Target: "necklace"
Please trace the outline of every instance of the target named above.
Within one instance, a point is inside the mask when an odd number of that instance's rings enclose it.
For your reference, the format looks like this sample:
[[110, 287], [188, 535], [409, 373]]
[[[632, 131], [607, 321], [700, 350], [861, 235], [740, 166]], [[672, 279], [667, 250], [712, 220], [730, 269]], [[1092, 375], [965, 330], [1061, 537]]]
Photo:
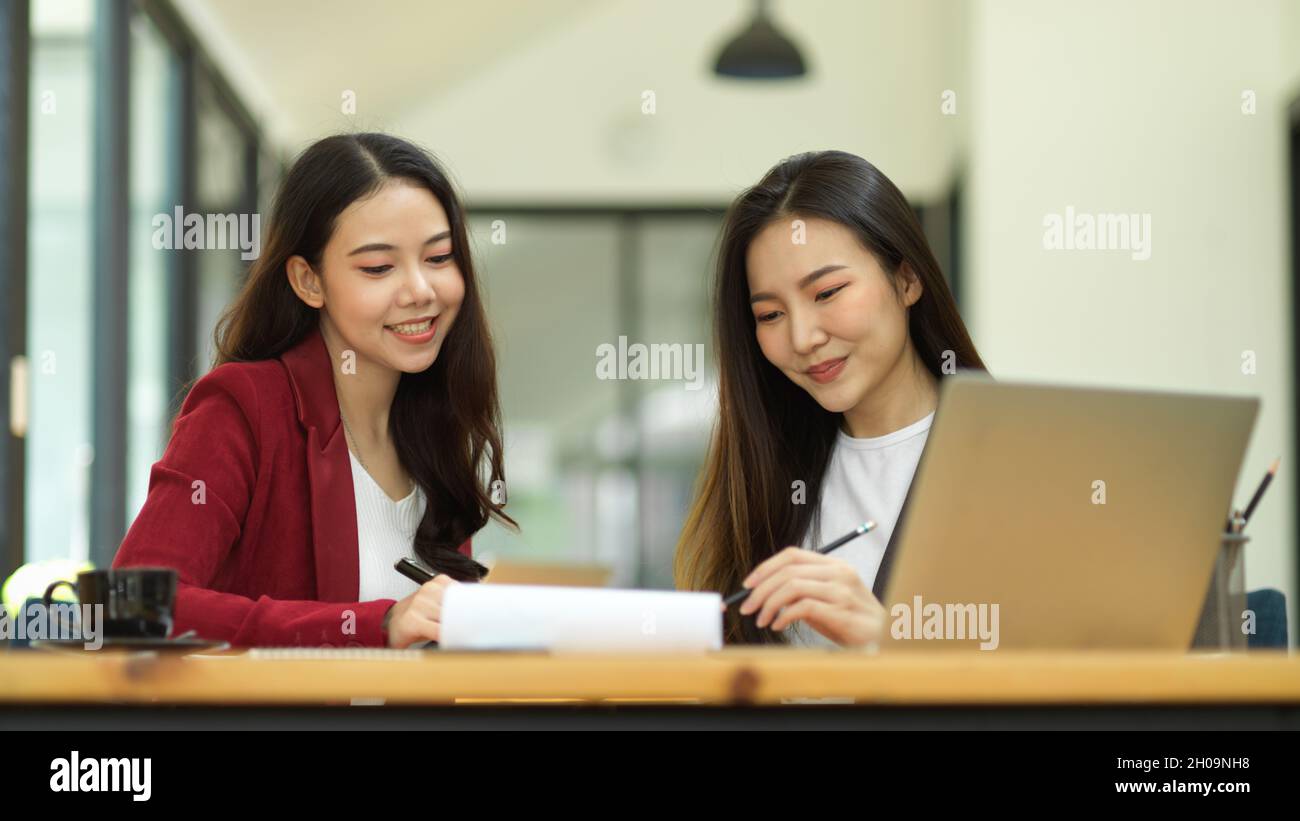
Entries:
[[364, 472], [378, 485], [377, 481], [369, 470], [360, 452], [359, 443], [357, 439], [351, 430], [340, 404], [340, 417], [343, 423], [347, 437], [352, 441], [352, 451], [355, 455]]
[[369, 471], [360, 452], [359, 443], [355, 436], [352, 432], [340, 405], [340, 417], [343, 423], [347, 437], [352, 441], [353, 451], [363, 469], [369, 475]]

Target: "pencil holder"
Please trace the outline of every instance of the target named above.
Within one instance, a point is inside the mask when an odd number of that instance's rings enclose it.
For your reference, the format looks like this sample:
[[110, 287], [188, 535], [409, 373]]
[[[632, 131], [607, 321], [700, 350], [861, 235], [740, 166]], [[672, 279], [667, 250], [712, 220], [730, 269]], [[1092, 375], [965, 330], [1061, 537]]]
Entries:
[[1247, 635], [1244, 631], [1246, 600], [1243, 546], [1250, 538], [1240, 533], [1227, 532], [1222, 535], [1221, 547], [1218, 553], [1198, 624], [1193, 639], [1192, 648], [1225, 651], [1244, 651], [1247, 647]]

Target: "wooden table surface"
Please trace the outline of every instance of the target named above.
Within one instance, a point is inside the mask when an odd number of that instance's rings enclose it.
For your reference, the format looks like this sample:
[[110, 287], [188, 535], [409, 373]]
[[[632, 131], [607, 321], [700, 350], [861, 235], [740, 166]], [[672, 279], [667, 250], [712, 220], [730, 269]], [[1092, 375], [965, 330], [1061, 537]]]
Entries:
[[414, 651], [326, 651], [309, 658], [263, 651], [199, 655], [185, 657], [101, 652], [71, 653], [18, 650], [0, 653], [0, 705], [114, 704], [241, 705], [317, 705], [381, 699], [385, 704], [430, 705], [485, 703], [545, 703], [760, 705], [788, 703], [798, 699], [850, 700], [859, 705], [1142, 705], [1163, 704], [1300, 705], [1300, 656], [1271, 652], [1240, 654], [1112, 653], [907, 653], [879, 655], [797, 648], [730, 648], [714, 653], [690, 655], [564, 655]]

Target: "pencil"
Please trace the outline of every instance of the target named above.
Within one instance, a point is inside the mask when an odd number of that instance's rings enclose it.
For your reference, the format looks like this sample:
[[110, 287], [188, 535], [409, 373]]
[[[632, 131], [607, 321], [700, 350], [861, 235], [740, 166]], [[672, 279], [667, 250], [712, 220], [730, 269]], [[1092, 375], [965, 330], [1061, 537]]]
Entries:
[[[843, 536], [814, 550], [818, 553], [826, 554], [863, 535], [876, 527], [876, 523], [869, 520]], [[749, 588], [743, 588], [724, 599], [724, 605], [730, 606], [743, 600], [753, 591]]]

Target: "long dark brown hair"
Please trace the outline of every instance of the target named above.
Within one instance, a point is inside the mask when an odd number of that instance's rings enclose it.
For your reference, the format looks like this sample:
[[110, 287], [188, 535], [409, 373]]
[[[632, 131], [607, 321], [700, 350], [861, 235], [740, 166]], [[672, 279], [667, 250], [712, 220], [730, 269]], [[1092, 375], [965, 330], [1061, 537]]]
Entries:
[[449, 219], [454, 257], [464, 281], [464, 296], [456, 319], [435, 362], [422, 373], [402, 373], [389, 415], [389, 429], [402, 465], [427, 496], [427, 506], [414, 538], [415, 553], [428, 565], [459, 580], [480, 580], [487, 570], [457, 548], [493, 516], [510, 525], [515, 524], [486, 489], [504, 478], [495, 360], [489, 329], [476, 284], [463, 208], [448, 177], [429, 153], [403, 139], [375, 132], [329, 136], [311, 145], [294, 162], [276, 195], [263, 248], [238, 296], [221, 316], [214, 333], [215, 365], [276, 358], [319, 327], [319, 310], [306, 305], [293, 291], [286, 276], [286, 262], [293, 254], [302, 256], [317, 270], [339, 214], [352, 203], [377, 191], [385, 182], [397, 178], [425, 187], [439, 200]]
[[[719, 417], [675, 557], [675, 582], [679, 589], [733, 592], [754, 567], [787, 545], [800, 544], [813, 521], [842, 414], [827, 411], [765, 358], [757, 341], [747, 278], [746, 253], [756, 234], [774, 221], [800, 217], [827, 219], [850, 229], [886, 272], [897, 294], [904, 263], [917, 274], [923, 287], [919, 300], [908, 309], [908, 332], [921, 361], [936, 378], [942, 378], [945, 350], [955, 368], [985, 369], [958, 311], [949, 288], [912, 208], [897, 187], [869, 161], [843, 151], [804, 153], [782, 161], [736, 199], [726, 215], [719, 246], [713, 297], [714, 335], [719, 367]], [[727, 642], [782, 643], [782, 635], [755, 627], [753, 616], [742, 618], [729, 607], [725, 631]], [[806, 504], [791, 503], [796, 480], [804, 482]]]

